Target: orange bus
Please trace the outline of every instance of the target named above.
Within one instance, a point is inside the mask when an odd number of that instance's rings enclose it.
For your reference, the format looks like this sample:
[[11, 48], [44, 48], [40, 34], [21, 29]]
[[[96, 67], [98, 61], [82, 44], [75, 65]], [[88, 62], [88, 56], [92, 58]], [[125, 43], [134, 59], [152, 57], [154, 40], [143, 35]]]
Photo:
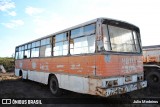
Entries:
[[140, 32], [139, 28], [133, 25], [126, 22], [105, 18], [98, 18], [78, 25], [46, 36], [24, 44], [17, 46], [15, 50], [15, 75], [22, 76], [22, 79], [27, 79], [38, 82], [48, 85], [52, 93], [57, 96], [61, 94], [62, 89], [69, 90], [75, 92], [94, 95], [102, 96], [107, 97], [112, 95], [121, 94], [129, 92], [143, 88], [147, 86], [147, 82], [144, 80], [143, 71], [142, 51], [141, 46]]

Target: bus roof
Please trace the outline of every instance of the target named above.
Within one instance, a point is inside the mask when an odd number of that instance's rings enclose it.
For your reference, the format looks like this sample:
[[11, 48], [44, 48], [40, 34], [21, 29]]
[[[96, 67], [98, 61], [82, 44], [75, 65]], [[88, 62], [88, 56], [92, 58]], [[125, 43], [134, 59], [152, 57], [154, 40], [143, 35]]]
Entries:
[[152, 45], [150, 46], [144, 46], [141, 48], [145, 50], [150, 49], [160, 49], [160, 45]]
[[19, 45], [15, 47], [23, 46], [23, 45], [31, 43], [36, 41], [50, 37], [58, 34], [61, 33], [74, 29], [76, 29], [76, 28], [91, 24], [97, 22], [98, 20], [102, 20], [113, 21], [124, 23], [129, 24], [127, 25], [133, 26], [138, 29], [140, 29], [138, 27], [130, 23], [123, 21], [115, 19], [107, 18], [103, 17], [99, 17], [101, 18], [98, 18], [85, 22], [71, 27], [57, 32], [50, 34], [40, 38], [30, 41], [20, 45]]

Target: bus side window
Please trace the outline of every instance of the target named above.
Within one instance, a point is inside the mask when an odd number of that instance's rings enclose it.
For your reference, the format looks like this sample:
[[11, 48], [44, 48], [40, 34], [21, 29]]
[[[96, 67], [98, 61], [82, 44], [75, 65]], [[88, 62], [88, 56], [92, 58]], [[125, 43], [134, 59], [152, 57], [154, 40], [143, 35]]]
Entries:
[[95, 51], [95, 35], [92, 35], [87, 37], [88, 43], [88, 53], [94, 53]]
[[15, 51], [15, 59], [19, 59], [19, 48], [17, 47]]
[[39, 57], [39, 48], [33, 48], [31, 51], [31, 57]]
[[25, 50], [24, 57], [25, 58], [30, 58], [30, 50]]
[[40, 57], [46, 57], [51, 56], [51, 46], [52, 48], [51, 42], [51, 38], [47, 38], [42, 40], [41, 41], [40, 53]]
[[99, 51], [101, 51], [101, 48], [103, 48], [103, 42], [104, 44], [104, 48], [106, 51], [110, 51], [111, 50], [109, 38], [107, 26], [106, 24], [102, 24], [102, 29], [103, 37], [103, 41], [102, 46], [100, 43], [98, 47], [100, 47]]
[[94, 53], [95, 51], [95, 33], [94, 35], [95, 31], [95, 24], [90, 24], [92, 25], [88, 25], [77, 29], [71, 30], [71, 34], [70, 45], [70, 54], [79, 54]]
[[88, 25], [84, 27], [84, 34], [87, 35], [95, 33], [95, 24], [90, 24], [92, 25]]
[[17, 52], [18, 58], [19, 59], [23, 59], [24, 51], [24, 46], [20, 46], [22, 47], [19, 47], [19, 52]]
[[73, 38], [78, 37], [83, 35], [83, 27], [79, 28], [71, 30], [71, 38]]
[[63, 33], [56, 35], [54, 39], [53, 51], [53, 55], [56, 56], [67, 55], [68, 53], [68, 38], [67, 33]]
[[70, 53], [73, 54], [77, 54], [90, 53], [94, 53], [95, 51], [95, 35], [90, 35], [92, 36], [86, 36], [73, 39], [70, 40]]
[[15, 59], [19, 59], [19, 52], [16, 52], [15, 57]]

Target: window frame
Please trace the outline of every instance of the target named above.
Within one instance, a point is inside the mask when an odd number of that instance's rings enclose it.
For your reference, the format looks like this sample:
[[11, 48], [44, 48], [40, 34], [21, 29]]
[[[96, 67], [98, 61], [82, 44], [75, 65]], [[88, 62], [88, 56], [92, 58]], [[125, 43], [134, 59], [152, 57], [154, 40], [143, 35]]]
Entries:
[[[52, 43], [53, 37], [51, 36], [49, 37], [47, 37], [40, 40], [39, 54], [40, 59], [41, 58], [46, 57], [52, 57], [52, 51], [53, 43], [52, 45], [53, 41]], [[51, 51], [50, 56], [46, 56], [46, 54], [43, 56], [42, 55], [41, 51], [42, 47], [46, 46], [44, 47], [46, 47], [45, 50], [46, 51], [43, 53], [47, 53], [46, 52], [47, 46], [50, 46], [51, 47]]]
[[[65, 31], [67, 32], [64, 32], [57, 34], [54, 36], [53, 37], [53, 45], [52, 49], [54, 50], [52, 50], [53, 56], [57, 57], [55, 56], [65, 56], [69, 55], [69, 34], [70, 34], [69, 31]], [[62, 43], [61, 48], [63, 49], [61, 50], [55, 50], [56, 46], [56, 44], [59, 44], [57, 43]], [[56, 36], [62, 35], [62, 34], [66, 34], [64, 35], [63, 35], [63, 39], [61, 40], [56, 41]], [[65, 49], [63, 48], [65, 43], [67, 42], [68, 43], [67, 47], [68, 49]], [[61, 52], [62, 54], [57, 55], [59, 54], [56, 55], [55, 53], [57, 52]], [[64, 51], [67, 51], [67, 54], [64, 54]], [[64, 40], [64, 38], [65, 38], [65, 39]]]
[[[69, 49], [70, 55], [77, 55], [81, 54], [79, 55], [87, 54], [91, 54], [96, 53], [96, 23], [91, 23], [86, 25], [70, 30], [72, 32], [72, 30], [79, 29], [83, 29], [82, 35], [78, 36], [76, 36], [72, 37], [72, 33], [70, 35], [69, 45]], [[75, 53], [71, 54], [71, 49], [75, 50], [74, 49], [74, 45], [73, 46], [73, 48], [71, 48], [71, 41], [73, 41], [73, 44], [74, 44], [74, 39], [83, 38], [83, 37], [87, 37], [87, 45], [88, 43], [87, 49], [88, 47], [87, 53], [83, 53], [73, 54]], [[94, 43], [94, 52], [91, 52], [89, 48], [89, 44], [88, 40], [89, 42], [88, 38], [92, 36], [95, 36]], [[91, 33], [85, 32], [84, 28], [85, 30], [85, 27], [92, 26], [90, 25], [94, 25], [94, 28], [92, 32]]]

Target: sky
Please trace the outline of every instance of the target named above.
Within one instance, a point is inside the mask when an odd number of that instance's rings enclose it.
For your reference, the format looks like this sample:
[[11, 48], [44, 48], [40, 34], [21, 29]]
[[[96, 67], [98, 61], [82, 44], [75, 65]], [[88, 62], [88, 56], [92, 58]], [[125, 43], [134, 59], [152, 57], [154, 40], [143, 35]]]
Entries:
[[67, 28], [99, 17], [103, 17], [116, 19], [129, 22], [139, 27], [140, 28], [142, 43], [143, 46], [154, 45], [160, 45], [160, 8], [159, 3], [160, 5], [160, 0], [0, 0], [0, 57], [11, 57], [14, 53], [16, 46], [50, 34]]

